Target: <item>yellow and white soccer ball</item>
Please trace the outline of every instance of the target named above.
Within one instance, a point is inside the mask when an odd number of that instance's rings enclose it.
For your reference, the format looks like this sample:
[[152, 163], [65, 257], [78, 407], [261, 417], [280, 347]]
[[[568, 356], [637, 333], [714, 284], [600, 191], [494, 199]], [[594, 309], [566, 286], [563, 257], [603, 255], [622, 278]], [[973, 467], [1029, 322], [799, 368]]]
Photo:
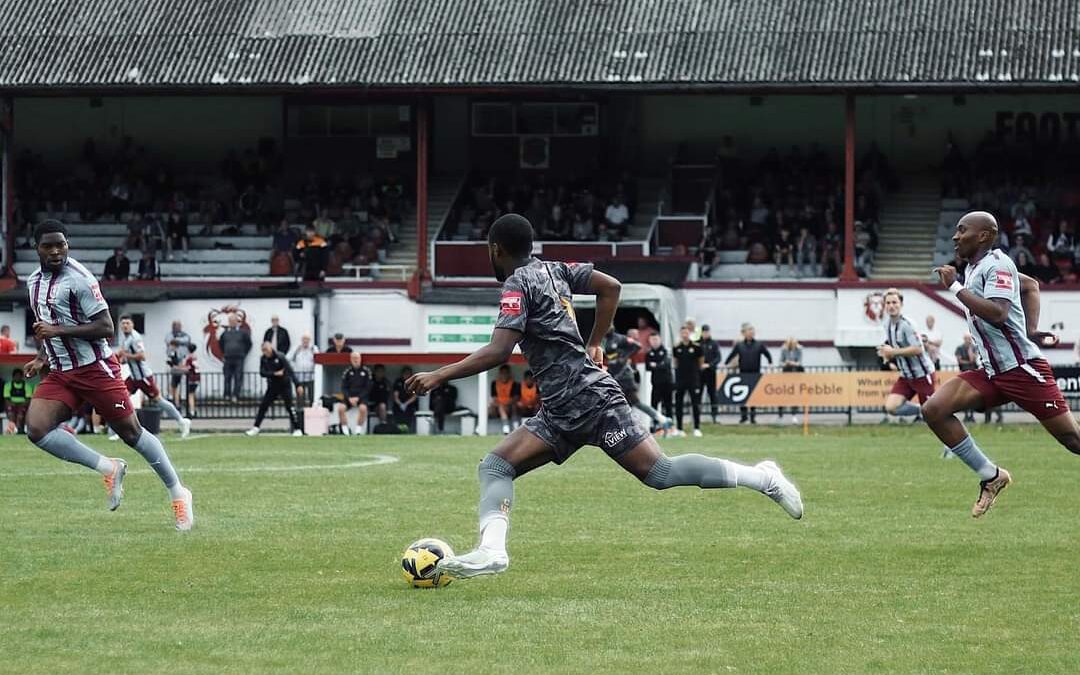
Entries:
[[423, 538], [409, 545], [402, 557], [402, 573], [407, 583], [414, 587], [421, 588], [434, 588], [448, 585], [453, 580], [448, 576], [436, 573], [436, 565], [444, 557], [454, 555], [450, 546], [444, 541], [434, 538]]

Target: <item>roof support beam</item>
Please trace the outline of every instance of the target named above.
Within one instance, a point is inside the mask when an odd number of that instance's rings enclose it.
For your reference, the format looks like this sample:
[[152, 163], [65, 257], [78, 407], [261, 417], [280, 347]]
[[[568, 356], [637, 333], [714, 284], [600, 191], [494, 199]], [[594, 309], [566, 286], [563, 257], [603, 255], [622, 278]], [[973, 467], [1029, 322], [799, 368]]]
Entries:
[[844, 246], [843, 267], [840, 277], [841, 281], [853, 281], [858, 279], [854, 264], [854, 208], [855, 186], [855, 96], [849, 92], [846, 96], [845, 107], [846, 111], [845, 134], [844, 196]]

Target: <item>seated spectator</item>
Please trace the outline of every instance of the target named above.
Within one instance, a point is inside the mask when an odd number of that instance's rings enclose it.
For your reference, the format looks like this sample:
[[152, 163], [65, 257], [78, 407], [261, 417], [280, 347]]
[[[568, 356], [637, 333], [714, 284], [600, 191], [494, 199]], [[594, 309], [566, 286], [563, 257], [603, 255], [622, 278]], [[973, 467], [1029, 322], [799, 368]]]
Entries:
[[[1018, 221], [1022, 220], [1026, 222], [1035, 216], [1037, 209], [1035, 203], [1026, 191], [1022, 191], [1017, 201], [1012, 206], [1010, 210], [1010, 215], [1014, 220]], [[1027, 234], [1031, 234], [1029, 224]]]
[[317, 216], [313, 222], [312, 225], [317, 235], [327, 241], [330, 241], [336, 233], [336, 222], [329, 217], [326, 209], [320, 208]]
[[407, 380], [413, 375], [413, 369], [407, 366], [402, 369], [399, 376], [395, 381], [393, 387], [393, 414], [395, 421], [406, 425], [411, 432], [415, 432], [415, 418], [418, 407], [418, 395], [408, 392], [406, 385]]
[[138, 280], [155, 280], [160, 279], [160, 269], [155, 255], [153, 251], [148, 251], [143, 256], [139, 263], [138, 270]]
[[388, 412], [391, 398], [390, 385], [385, 376], [385, 366], [381, 364], [376, 364], [372, 370], [372, 377], [371, 388], [367, 399], [370, 409], [374, 410], [380, 423], [386, 423], [388, 420]]
[[102, 278], [104, 280], [126, 280], [130, 278], [130, 261], [126, 256], [122, 248], [115, 248], [113, 256], [106, 261]]
[[18, 348], [17, 342], [13, 340], [10, 335], [11, 330], [9, 325], [0, 326], [0, 354], [12, 354], [17, 352]]
[[755, 196], [752, 207], [750, 211], [750, 222], [755, 225], [764, 226], [768, 221], [771, 213], [760, 196]]
[[794, 243], [792, 240], [790, 230], [785, 226], [780, 229], [777, 238], [773, 246], [773, 258], [777, 269], [779, 270], [784, 262], [792, 269], [794, 268]]
[[273, 251], [282, 253], [291, 254], [295, 248], [298, 240], [297, 234], [290, 226], [288, 219], [282, 218], [279, 223], [278, 227], [273, 236]]
[[430, 398], [429, 403], [436, 425], [436, 430], [440, 433], [444, 431], [445, 425], [445, 420], [448, 415], [458, 409], [457, 403], [458, 393], [457, 388], [448, 382], [445, 382], [430, 392]]
[[515, 405], [515, 411], [518, 419], [523, 420], [529, 417], [533, 417], [539, 412], [540, 406], [540, 392], [531, 370], [526, 370], [519, 388], [519, 397]]
[[766, 246], [761, 242], [754, 242], [749, 247], [746, 263], [751, 264], [761, 264], [769, 262], [770, 260], [769, 252]]
[[505, 436], [511, 432], [511, 424], [514, 419], [515, 406], [520, 396], [520, 388], [518, 383], [513, 379], [510, 367], [504, 364], [499, 368], [497, 378], [491, 383], [491, 400], [489, 404], [489, 416], [498, 416], [502, 423], [502, 431]]
[[304, 237], [296, 245], [294, 254], [302, 279], [310, 281], [319, 281], [325, 278], [326, 255], [327, 241], [316, 233], [314, 226], [310, 225], [305, 228]]
[[605, 220], [610, 230], [614, 231], [621, 237], [625, 237], [629, 228], [629, 222], [630, 216], [628, 208], [623, 202], [621, 195], [616, 194], [608, 205], [605, 211]]
[[327, 353], [350, 353], [353, 351], [350, 346], [346, 344], [345, 338], [343, 334], [339, 332], [334, 334], [327, 348]]
[[801, 276], [813, 276], [817, 274], [816, 266], [817, 258], [817, 241], [807, 224], [804, 222], [800, 226], [799, 233], [795, 245], [796, 259], [798, 267], [798, 274]]
[[169, 214], [167, 224], [167, 243], [168, 259], [173, 261], [175, 250], [182, 250], [182, 259], [186, 261], [189, 248], [188, 224], [186, 215], [174, 212]]
[[1055, 258], [1067, 258], [1072, 262], [1074, 259], [1074, 238], [1067, 220], [1063, 219], [1058, 222], [1057, 226], [1047, 239], [1046, 248]]
[[591, 241], [595, 239], [595, 234], [592, 221], [583, 217], [582, 213], [575, 211], [572, 229], [572, 238], [576, 241]]
[[358, 352], [351, 352], [350, 357], [350, 367], [346, 369], [341, 379], [342, 399], [336, 405], [341, 433], [346, 436], [350, 435], [350, 428], [347, 422], [346, 411], [353, 408], [357, 410], [355, 428], [351, 432], [360, 435], [366, 433], [368, 410], [368, 401], [372, 386], [372, 377], [367, 368], [362, 365], [362, 355]]
[[871, 275], [874, 259], [874, 250], [871, 245], [872, 237], [867, 227], [860, 221], [855, 223], [854, 241], [856, 270], [860, 276], [865, 277]]
[[1020, 215], [1014, 222], [1012, 232], [1013, 240], [1018, 240], [1022, 235], [1027, 241], [1031, 241], [1033, 237], [1033, 229], [1031, 224], [1026, 216]]
[[1027, 265], [1033, 261], [1034, 257], [1027, 245], [1028, 239], [1022, 235], [1015, 236], [1015, 244], [1012, 248], [1008, 249], [1008, 254], [1019, 267], [1021, 253], [1026, 257]]
[[123, 222], [122, 215], [129, 210], [131, 194], [128, 183], [120, 173], [114, 175], [108, 191], [109, 195], [110, 203], [109, 207], [117, 223]]

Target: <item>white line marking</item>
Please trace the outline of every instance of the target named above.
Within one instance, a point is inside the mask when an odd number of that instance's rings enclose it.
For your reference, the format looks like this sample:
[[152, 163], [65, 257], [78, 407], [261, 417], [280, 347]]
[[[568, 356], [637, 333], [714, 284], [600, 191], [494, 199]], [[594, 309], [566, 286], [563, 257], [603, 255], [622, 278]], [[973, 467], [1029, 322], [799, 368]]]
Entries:
[[[177, 472], [182, 475], [193, 473], [212, 473], [231, 474], [254, 473], [285, 473], [332, 470], [345, 470], [396, 463], [400, 460], [396, 455], [367, 455], [368, 459], [346, 463], [319, 465], [251, 466], [241, 467], [178, 467]], [[94, 472], [85, 469], [81, 470], [35, 471], [0, 473], [0, 478], [43, 477], [50, 476], [83, 476]], [[150, 469], [130, 469], [127, 474], [150, 474], [154, 472]]]

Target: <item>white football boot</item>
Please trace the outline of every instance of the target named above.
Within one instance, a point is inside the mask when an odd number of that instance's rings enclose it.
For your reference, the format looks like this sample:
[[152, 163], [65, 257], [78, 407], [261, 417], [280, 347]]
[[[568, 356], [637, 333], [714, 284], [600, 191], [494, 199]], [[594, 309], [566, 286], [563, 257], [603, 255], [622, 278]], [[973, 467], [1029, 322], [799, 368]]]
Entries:
[[192, 422], [189, 418], [182, 418], [179, 423], [180, 430], [180, 434], [181, 438], [187, 438], [190, 434]]
[[758, 463], [755, 467], [767, 473], [770, 477], [771, 481], [764, 494], [772, 499], [777, 503], [794, 519], [801, 519], [803, 512], [803, 504], [800, 492], [794, 484], [784, 476], [779, 466], [770, 460]]
[[497, 552], [491, 549], [479, 547], [461, 556], [447, 557], [439, 561], [436, 567], [437, 572], [456, 578], [468, 578], [501, 573], [509, 567], [509, 559], [506, 552]]

